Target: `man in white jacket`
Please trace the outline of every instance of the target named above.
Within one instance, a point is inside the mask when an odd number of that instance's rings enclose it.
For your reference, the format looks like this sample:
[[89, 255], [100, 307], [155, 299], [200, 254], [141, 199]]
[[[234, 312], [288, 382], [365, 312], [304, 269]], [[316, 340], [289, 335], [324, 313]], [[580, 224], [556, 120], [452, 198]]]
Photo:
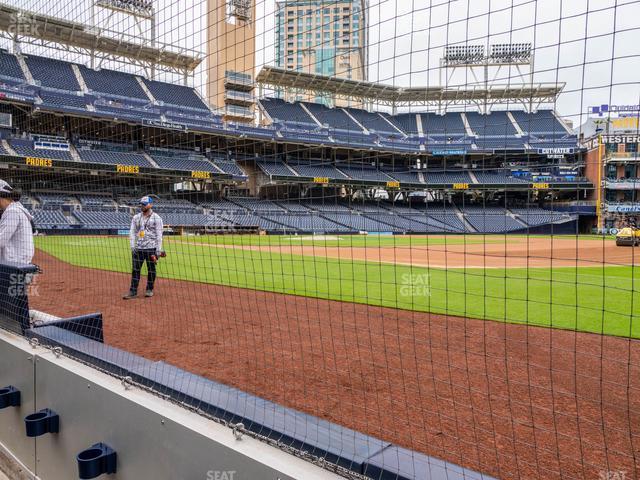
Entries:
[[34, 249], [32, 216], [18, 200], [20, 199], [20, 192], [13, 189], [7, 182], [0, 180], [0, 210], [2, 210], [2, 216], [0, 219], [0, 261], [5, 263], [26, 264], [31, 264], [34, 253]]
[[130, 229], [130, 245], [132, 252], [132, 276], [129, 292], [122, 297], [126, 300], [136, 298], [142, 266], [146, 261], [147, 267], [147, 280], [145, 297], [152, 297], [156, 275], [156, 263], [159, 257], [163, 255], [162, 246], [163, 222], [159, 215], [152, 211], [153, 199], [149, 195], [141, 198], [139, 204], [142, 211], [133, 217]]

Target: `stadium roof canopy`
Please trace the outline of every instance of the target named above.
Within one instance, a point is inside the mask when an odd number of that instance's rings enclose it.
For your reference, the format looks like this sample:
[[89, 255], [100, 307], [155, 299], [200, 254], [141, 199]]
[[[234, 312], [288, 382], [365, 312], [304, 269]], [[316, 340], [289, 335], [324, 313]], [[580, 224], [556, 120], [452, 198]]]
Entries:
[[133, 37], [105, 31], [97, 27], [92, 27], [66, 20], [36, 13], [0, 3], [0, 33], [14, 40], [32, 43], [36, 41], [38, 45], [47, 46], [51, 43], [81, 50], [85, 53], [92, 54], [96, 52], [103, 53], [111, 57], [125, 58], [133, 63], [145, 66], [157, 66], [183, 73], [191, 72], [203, 61], [203, 55], [194, 51], [158, 43], [153, 47], [140, 42], [135, 42]]
[[536, 106], [542, 103], [553, 103], [566, 85], [562, 83], [547, 83], [500, 85], [475, 85], [460, 87], [399, 87], [378, 83], [317, 75], [269, 66], [264, 66], [256, 78], [258, 84], [277, 89], [282, 88], [363, 100], [372, 100], [378, 103], [393, 105], [421, 105], [444, 106], [456, 104], [466, 104], [491, 105], [499, 103], [521, 103], [527, 105], [532, 103]]

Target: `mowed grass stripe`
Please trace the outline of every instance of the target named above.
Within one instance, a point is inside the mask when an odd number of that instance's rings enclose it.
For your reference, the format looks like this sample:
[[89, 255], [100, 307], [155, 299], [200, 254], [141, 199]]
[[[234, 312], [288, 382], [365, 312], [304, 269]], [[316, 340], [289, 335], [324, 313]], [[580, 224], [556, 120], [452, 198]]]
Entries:
[[[640, 268], [618, 266], [569, 268], [455, 269], [450, 270], [267, 252], [168, 241], [165, 246], [169, 256], [160, 263], [159, 277], [224, 285], [275, 292], [412, 310], [567, 329], [612, 335], [640, 338]], [[37, 237], [37, 247], [72, 265], [129, 273], [130, 269], [130, 255], [127, 238], [60, 237]]]

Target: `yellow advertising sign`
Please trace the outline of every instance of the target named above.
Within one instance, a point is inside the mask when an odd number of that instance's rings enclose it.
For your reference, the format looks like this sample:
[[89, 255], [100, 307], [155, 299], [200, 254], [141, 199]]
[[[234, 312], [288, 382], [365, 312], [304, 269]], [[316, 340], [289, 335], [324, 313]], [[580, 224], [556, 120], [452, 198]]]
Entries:
[[533, 183], [532, 186], [533, 189], [542, 189], [544, 190], [549, 189], [549, 183]]
[[469, 189], [469, 184], [467, 183], [454, 183], [453, 185], [453, 189], [458, 190], [465, 190]]
[[116, 165], [116, 171], [119, 173], [136, 174], [140, 173], [140, 168], [139, 166], [129, 165]]
[[328, 184], [329, 182], [329, 178], [327, 177], [314, 177], [313, 182], [319, 184]]
[[192, 171], [192, 178], [201, 179], [210, 179], [211, 177], [211, 172], [207, 171]]
[[41, 167], [45, 167], [49, 168], [53, 167], [53, 160], [44, 158], [28, 157], [26, 157], [25, 160], [26, 165], [30, 166]]

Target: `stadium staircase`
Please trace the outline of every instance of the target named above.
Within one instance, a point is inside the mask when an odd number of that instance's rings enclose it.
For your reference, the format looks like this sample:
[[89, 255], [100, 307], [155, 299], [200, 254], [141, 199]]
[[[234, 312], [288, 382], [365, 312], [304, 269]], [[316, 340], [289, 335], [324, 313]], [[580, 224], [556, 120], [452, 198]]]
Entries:
[[368, 135], [370, 134], [369, 130], [362, 124], [352, 115], [349, 113], [347, 109], [342, 108], [341, 110], [356, 124], [358, 125], [360, 129], [362, 129], [363, 132]]
[[153, 158], [145, 151], [143, 151], [142, 154], [146, 160], [150, 163], [156, 168], [160, 168], [159, 166]]
[[319, 127], [323, 127], [322, 123], [316, 118], [303, 102], [298, 103], [301, 107], [306, 113]]
[[78, 82], [81, 88], [81, 92], [88, 93], [89, 91], [88, 87], [83, 77], [79, 68], [77, 64], [72, 64], [71, 67]]
[[466, 171], [471, 179], [472, 183], [476, 184], [480, 183], [475, 175], [475, 173], [470, 170]]
[[75, 162], [82, 162], [82, 161], [74, 145], [70, 142], [69, 143], [69, 152], [72, 158]]
[[506, 214], [517, 222], [523, 226], [523, 228], [528, 229], [529, 227], [529, 225], [523, 221], [513, 212], [509, 209], [505, 209]]
[[421, 115], [416, 113], [415, 117], [416, 125], [418, 133], [418, 137], [423, 138], [425, 137], [422, 121]]
[[32, 74], [27, 65], [23, 56], [18, 54], [16, 57], [24, 75], [26, 79], [29, 84], [35, 84], [35, 80]]
[[454, 204], [452, 202], [452, 208], [454, 211], [459, 220], [461, 221], [465, 228], [465, 232], [470, 233], [480, 233], [465, 217], [464, 213], [460, 211], [458, 207]]
[[7, 140], [4, 139], [0, 142], [4, 150], [10, 154], [10, 155], [17, 156], [17, 154], [13, 148], [12, 148]]
[[473, 131], [465, 113], [461, 113], [461, 116], [467, 136], [473, 138], [479, 136]]
[[145, 83], [142, 78], [138, 77], [135, 77], [139, 84], [142, 89], [149, 98], [151, 102], [156, 103], [156, 100], [154, 96]]
[[387, 123], [396, 131], [400, 134], [401, 134], [403, 138], [407, 138], [407, 134], [403, 131], [396, 125], [392, 122], [385, 116], [380, 113], [381, 112], [376, 112], [378, 116], [379, 116]]
[[512, 113], [513, 112], [507, 111], [506, 113], [508, 117], [516, 131], [517, 132], [516, 137], [521, 137], [525, 135], [524, 131], [520, 128], [520, 127]]

